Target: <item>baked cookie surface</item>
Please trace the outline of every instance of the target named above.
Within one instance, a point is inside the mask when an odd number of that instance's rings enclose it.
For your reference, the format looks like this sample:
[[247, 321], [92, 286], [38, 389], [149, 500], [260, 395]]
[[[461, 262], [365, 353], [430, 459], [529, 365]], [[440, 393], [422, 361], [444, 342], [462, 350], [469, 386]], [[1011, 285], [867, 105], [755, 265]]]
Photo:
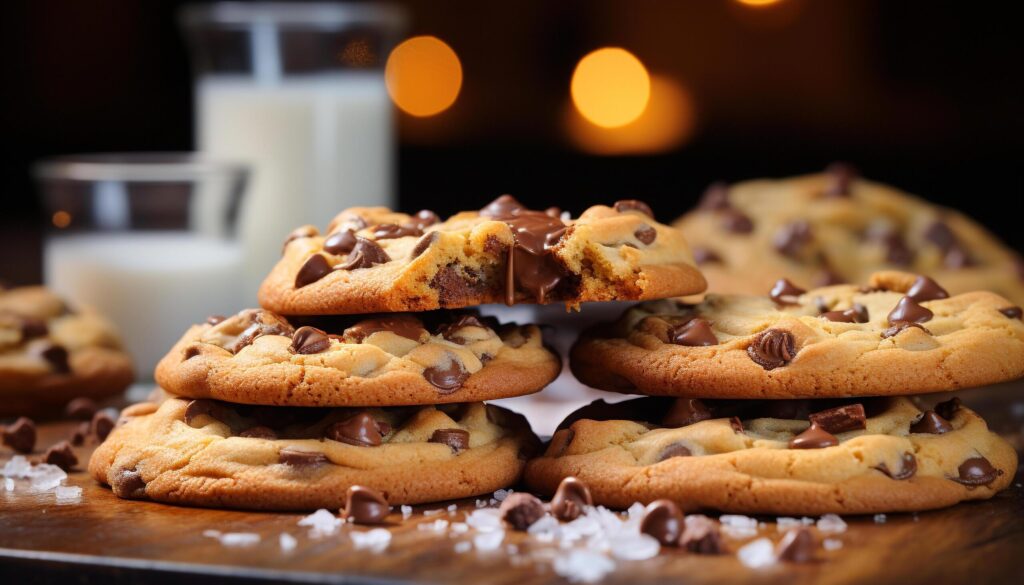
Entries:
[[900, 270], [927, 275], [942, 283], [953, 294], [982, 290], [992, 291], [1024, 306], [1024, 261], [974, 220], [952, 209], [940, 207], [886, 185], [859, 179], [850, 168], [834, 164], [827, 173], [776, 180], [753, 180], [729, 186], [717, 184], [709, 188], [701, 204], [672, 224], [683, 231], [712, 291], [717, 293], [760, 294], [782, 276], [807, 289], [829, 284], [865, 282], [873, 271]]
[[133, 380], [132, 360], [123, 349], [114, 327], [100, 315], [88, 309], [71, 311], [62, 299], [43, 287], [22, 287], [7, 290], [0, 288], [0, 416], [27, 415], [44, 415], [58, 412], [68, 401], [77, 397], [101, 398], [122, 392]]
[[317, 315], [383, 312], [408, 312], [473, 306], [488, 303], [532, 303], [563, 302], [572, 307], [586, 301], [654, 299], [703, 292], [705, 285], [680, 231], [654, 221], [650, 208], [638, 201], [619, 201], [612, 207], [594, 205], [574, 220], [554, 208], [546, 212], [529, 210], [507, 195], [480, 210], [459, 213], [443, 222], [429, 210], [412, 216], [380, 208], [352, 208], [337, 215], [322, 236], [314, 226], [300, 227], [289, 236], [281, 259], [259, 289], [260, 306], [285, 315]]
[[611, 405], [598, 401], [572, 414], [554, 435], [544, 454], [528, 463], [525, 482], [540, 493], [551, 494], [564, 477], [573, 476], [588, 484], [595, 503], [624, 509], [636, 501], [647, 503], [660, 498], [672, 499], [684, 510], [713, 509], [725, 512], [797, 515], [860, 514], [924, 510], [948, 506], [961, 501], [989, 498], [1012, 483], [1018, 460], [1013, 447], [988, 429], [981, 417], [954, 399], [924, 412], [906, 397], [851, 401], [703, 401], [688, 399], [642, 398]]
[[126, 408], [116, 429], [95, 451], [89, 463], [89, 473], [121, 497], [198, 506], [275, 510], [338, 509], [344, 505], [347, 488], [357, 484], [381, 491], [390, 505], [422, 503], [475, 496], [515, 484], [528, 458], [539, 445], [524, 417], [503, 409], [481, 403], [389, 409], [323, 409], [240, 406], [217, 401], [171, 398], [161, 405], [142, 403]]
[[697, 306], [669, 300], [641, 304], [626, 311], [616, 323], [584, 332], [571, 351], [571, 367], [577, 378], [585, 384], [607, 390], [680, 397], [749, 398], [810, 398], [915, 394], [984, 385], [1024, 376], [1024, 328], [1020, 307], [991, 292], [974, 292], [951, 296], [932, 280], [905, 273], [884, 272], [873, 275], [867, 288], [843, 284], [804, 292], [781, 280], [767, 297], [710, 294]]
[[167, 391], [180, 396], [218, 399], [237, 403], [294, 406], [394, 406], [478, 401], [535, 393], [551, 382], [561, 370], [561, 358], [546, 349], [538, 326], [499, 325], [496, 319], [444, 312], [414, 316], [402, 314], [321, 319], [314, 321], [290, 320], [265, 310], [249, 309], [227, 318], [216, 318], [188, 330], [156, 367], [156, 381]]

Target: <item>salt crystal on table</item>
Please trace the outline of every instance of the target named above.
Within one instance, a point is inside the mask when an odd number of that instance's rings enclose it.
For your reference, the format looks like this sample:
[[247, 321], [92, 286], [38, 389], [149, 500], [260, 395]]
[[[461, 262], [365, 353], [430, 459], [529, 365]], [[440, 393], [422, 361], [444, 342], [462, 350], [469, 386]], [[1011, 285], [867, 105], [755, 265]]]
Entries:
[[456, 504], [452, 504], [447, 507], [447, 511], [450, 516], [455, 514], [457, 511], [458, 507]]
[[587, 513], [585, 513], [574, 520], [564, 525], [564, 529], [580, 536], [589, 536], [598, 533], [601, 529], [601, 524], [597, 521], [595, 517]]
[[843, 541], [836, 539], [828, 538], [823, 541], [823, 548], [828, 551], [832, 551], [837, 550], [843, 547]]
[[430, 517], [442, 514], [445, 511], [442, 509], [434, 509], [432, 510], [424, 510], [423, 512], [423, 516], [428, 517]]
[[477, 530], [482, 532], [502, 529], [503, 526], [499, 510], [493, 509], [481, 509], [471, 512], [466, 520], [466, 523]]
[[403, 519], [407, 519], [411, 516], [413, 512], [413, 508], [408, 505], [402, 505], [400, 508], [401, 514], [402, 512]]
[[469, 531], [469, 525], [465, 523], [452, 523], [450, 526], [451, 531], [458, 534], [465, 533]]
[[825, 514], [818, 520], [817, 525], [818, 530], [824, 533], [841, 533], [847, 531], [847, 524], [843, 521], [841, 517], [835, 514]]
[[746, 538], [756, 536], [758, 531], [758, 523], [756, 519], [741, 515], [722, 515], [719, 519], [722, 527], [722, 531], [728, 536], [735, 538]]
[[432, 522], [422, 523], [417, 526], [417, 529], [421, 531], [431, 531], [439, 533], [443, 532], [447, 529], [449, 522], [443, 519], [439, 519]]
[[560, 527], [558, 520], [551, 516], [545, 515], [540, 518], [528, 527], [527, 532], [542, 542], [549, 542], [553, 541]]
[[490, 498], [489, 502], [488, 503], [489, 506], [495, 506], [500, 503], [499, 502], [499, 501], [494, 498]]
[[588, 516], [591, 516], [599, 525], [601, 530], [607, 533], [612, 533], [618, 531], [621, 527], [623, 523], [620, 517], [613, 512], [602, 506], [598, 506], [588, 511]]
[[281, 533], [279, 537], [279, 545], [282, 551], [289, 552], [294, 550], [297, 546], [297, 541], [294, 537], [287, 533]]
[[789, 517], [778, 517], [776, 520], [777, 530], [784, 531], [804, 525], [803, 524], [800, 519]]
[[310, 537], [317, 538], [328, 536], [338, 533], [343, 521], [326, 509], [319, 509], [314, 513], [299, 520], [298, 526], [310, 527]]
[[499, 502], [503, 501], [507, 496], [514, 492], [510, 489], [499, 489], [494, 492], [493, 498]]
[[874, 515], [873, 519], [876, 524], [882, 524], [886, 522], [887, 521], [887, 517], [884, 513], [880, 513], [875, 515]]
[[487, 500], [479, 499], [477, 499], [475, 503], [475, 507], [478, 509], [486, 507], [488, 504]]
[[14, 479], [10, 478], [5, 478], [5, 490], [8, 491], [13, 492], [15, 489], [15, 483]]
[[367, 549], [375, 553], [381, 552], [389, 546], [392, 536], [389, 530], [382, 528], [377, 528], [367, 531], [354, 531], [349, 534], [356, 549]]
[[641, 521], [644, 515], [645, 511], [645, 506], [638, 502], [636, 502], [628, 508], [627, 513], [630, 520], [634, 520]]
[[42, 463], [32, 467], [29, 476], [31, 489], [41, 491], [48, 491], [53, 489], [60, 485], [67, 477], [66, 472], [55, 465]]
[[657, 556], [660, 550], [660, 544], [656, 539], [646, 534], [636, 533], [638, 534], [620, 534], [609, 539], [610, 549], [614, 557], [623, 560], [645, 560]]
[[8, 461], [0, 471], [0, 475], [10, 478], [28, 478], [32, 470], [32, 464], [22, 455], [15, 455]]
[[467, 552], [471, 550], [473, 546], [472, 542], [465, 540], [456, 543], [454, 547], [455, 552], [461, 554]]
[[203, 531], [202, 535], [205, 537], [214, 538], [219, 538], [222, 533], [218, 530], [208, 529]]
[[82, 492], [82, 488], [78, 486], [58, 486], [55, 491], [56, 500], [58, 504], [70, 504], [79, 503], [81, 500]]
[[737, 552], [737, 558], [741, 563], [750, 568], [760, 568], [772, 565], [776, 562], [776, 557], [772, 543], [768, 538], [759, 538], [741, 547]]
[[492, 551], [497, 549], [504, 540], [505, 534], [504, 530], [498, 530], [496, 531], [482, 532], [475, 535], [473, 539], [473, 546], [479, 551]]
[[609, 573], [615, 570], [615, 562], [602, 554], [584, 549], [575, 549], [567, 554], [554, 559], [553, 568], [556, 573], [572, 582], [593, 583], [601, 580]]
[[222, 545], [232, 547], [244, 547], [253, 546], [259, 543], [261, 538], [259, 534], [253, 533], [224, 533], [219, 539]]

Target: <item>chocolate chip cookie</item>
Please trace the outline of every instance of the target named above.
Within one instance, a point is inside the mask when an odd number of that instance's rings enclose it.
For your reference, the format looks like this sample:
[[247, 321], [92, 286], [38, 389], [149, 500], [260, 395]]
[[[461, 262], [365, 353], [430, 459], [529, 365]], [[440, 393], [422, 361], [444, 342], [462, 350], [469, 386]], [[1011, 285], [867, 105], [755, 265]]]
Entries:
[[572, 414], [555, 433], [543, 455], [529, 462], [525, 477], [530, 488], [551, 495], [562, 479], [571, 475], [586, 483], [595, 503], [618, 508], [668, 498], [687, 511], [709, 508], [725, 512], [798, 515], [882, 513], [934, 509], [963, 501], [989, 498], [1012, 483], [1018, 460], [1013, 447], [988, 429], [982, 418], [955, 399], [923, 411], [906, 397], [851, 400], [702, 401], [694, 399], [640, 398], [612, 405], [597, 401]]
[[585, 301], [653, 299], [703, 292], [705, 285], [680, 231], [656, 222], [648, 205], [634, 200], [618, 201], [612, 207], [595, 205], [573, 220], [556, 208], [545, 211], [530, 210], [510, 196], [502, 196], [479, 211], [462, 212], [444, 221], [428, 210], [412, 216], [380, 208], [352, 208], [336, 216], [323, 235], [313, 226], [300, 227], [287, 237], [282, 258], [261, 286], [259, 300], [262, 307], [285, 315], [313, 315], [419, 311], [443, 308], [461, 308], [487, 303], [537, 303], [562, 302], [571, 307]]
[[207, 400], [170, 399], [159, 406], [145, 402], [126, 408], [118, 426], [94, 453], [89, 463], [89, 473], [120, 497], [199, 506], [276, 510], [338, 509], [345, 504], [347, 489], [354, 484], [380, 490], [391, 505], [431, 502], [484, 494], [516, 483], [527, 460], [539, 444], [524, 417], [480, 402], [440, 406], [370, 409], [254, 407]]
[[571, 369], [582, 382], [601, 389], [656, 395], [704, 398], [775, 398], [903, 395], [970, 387], [1015, 379], [1024, 375], [1024, 328], [1019, 307], [994, 292], [974, 292], [952, 295], [932, 279], [901, 272], [874, 273], [868, 286], [839, 285], [804, 291], [783, 278], [764, 297], [708, 294], [704, 301], [695, 305], [669, 300], [641, 304], [626, 311], [616, 323], [586, 331], [571, 351]]
[[72, 310], [57, 296], [43, 287], [22, 287], [7, 290], [0, 288], [0, 416], [57, 414], [68, 401], [78, 397], [100, 398], [121, 393], [133, 380], [132, 361], [124, 351], [113, 325], [89, 309]]
[[195, 398], [212, 398], [239, 403], [296, 406], [395, 406], [476, 401], [523, 395], [539, 391], [558, 375], [562, 361], [545, 347], [538, 326], [500, 325], [495, 319], [467, 313], [395, 314], [346, 318], [288, 319], [266, 310], [250, 309], [227, 318], [216, 317], [189, 329], [157, 366], [156, 381], [171, 394]]
[[875, 270], [901, 270], [932, 276], [954, 294], [987, 289], [1012, 300], [1015, 305], [1024, 305], [1024, 261], [979, 224], [955, 210], [940, 207], [888, 186], [863, 180], [847, 165], [834, 165], [822, 174], [775, 180], [754, 180], [733, 185], [717, 184], [709, 188], [699, 206], [673, 223], [684, 232], [712, 291], [719, 293], [759, 294], [782, 276], [806, 289], [831, 284], [864, 282]]

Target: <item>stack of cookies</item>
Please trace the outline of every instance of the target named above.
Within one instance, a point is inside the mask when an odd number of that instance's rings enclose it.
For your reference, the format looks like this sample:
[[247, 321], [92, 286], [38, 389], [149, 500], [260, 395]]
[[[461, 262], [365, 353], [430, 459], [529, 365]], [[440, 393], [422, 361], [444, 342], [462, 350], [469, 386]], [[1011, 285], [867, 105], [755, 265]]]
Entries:
[[595, 503], [616, 507], [666, 498], [685, 511], [707, 508], [726, 512], [798, 515], [878, 513], [932, 509], [962, 501], [989, 498], [1012, 483], [1018, 458], [1012, 446], [988, 429], [982, 418], [956, 400], [917, 400], [916, 395], [991, 384], [1024, 376], [1024, 326], [1021, 307], [990, 291], [952, 295], [931, 278], [898, 272], [879, 272], [863, 286], [836, 285], [805, 291], [783, 278], [764, 297], [709, 294], [698, 305], [671, 300], [643, 303], [626, 311], [618, 321], [584, 332], [571, 353], [572, 370], [581, 381], [594, 387], [649, 396], [614, 404], [598, 401], [580, 409], [563, 422], [542, 455], [529, 463], [525, 481], [538, 492], [552, 494], [564, 477], [574, 476], [588, 485]]
[[559, 374], [562, 360], [546, 348], [537, 325], [505, 325], [468, 309], [487, 302], [529, 303], [656, 299], [701, 292], [705, 284], [679, 231], [654, 221], [647, 206], [634, 200], [592, 207], [575, 220], [558, 210], [532, 211], [505, 195], [478, 211], [462, 212], [444, 221], [428, 210], [411, 216], [381, 208], [352, 208], [336, 216], [323, 235], [313, 226], [300, 227], [287, 238], [282, 258], [259, 290], [261, 307], [192, 326], [156, 368], [156, 381], [172, 396], [161, 404], [143, 403], [125, 409], [118, 427], [91, 457], [90, 473], [120, 496], [203, 506], [288, 510], [351, 507], [359, 497], [364, 510], [386, 510], [386, 505], [411, 504], [475, 496], [515, 484], [539, 443], [523, 417], [482, 401], [538, 392]]

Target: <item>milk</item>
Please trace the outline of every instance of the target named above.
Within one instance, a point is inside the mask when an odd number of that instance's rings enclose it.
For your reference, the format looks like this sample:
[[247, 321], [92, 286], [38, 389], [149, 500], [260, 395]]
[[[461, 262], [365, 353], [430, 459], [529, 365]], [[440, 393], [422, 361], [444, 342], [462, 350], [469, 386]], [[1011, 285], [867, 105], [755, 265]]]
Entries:
[[337, 212], [352, 205], [391, 205], [393, 162], [393, 130], [392, 109], [381, 72], [355, 72], [289, 77], [269, 81], [220, 75], [203, 77], [197, 81], [197, 133], [200, 150], [214, 157], [251, 163], [253, 176], [242, 206], [238, 231], [245, 250], [243, 288], [247, 293], [244, 304], [255, 303], [255, 290], [280, 256], [282, 242], [293, 228], [309, 223], [323, 228]]
[[153, 368], [192, 323], [201, 323], [211, 314], [232, 314], [241, 309], [242, 252], [240, 246], [222, 240], [181, 232], [114, 232], [82, 235], [52, 236], [45, 243], [45, 276], [47, 285], [76, 305], [93, 306], [116, 324], [135, 363], [137, 375], [140, 380], [152, 379]]

